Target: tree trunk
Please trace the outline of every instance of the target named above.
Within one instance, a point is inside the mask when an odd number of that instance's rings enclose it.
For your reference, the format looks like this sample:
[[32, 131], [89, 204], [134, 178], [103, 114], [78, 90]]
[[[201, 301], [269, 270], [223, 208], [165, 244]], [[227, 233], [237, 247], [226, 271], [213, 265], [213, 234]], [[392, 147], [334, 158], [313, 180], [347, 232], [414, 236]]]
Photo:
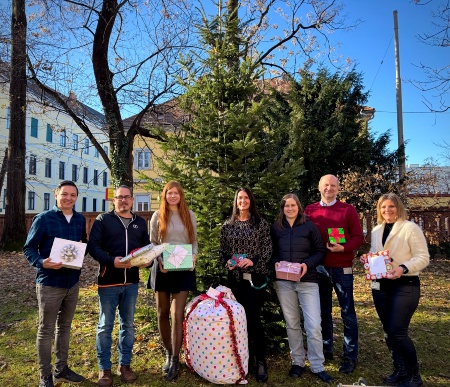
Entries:
[[8, 144], [7, 190], [6, 197], [6, 209], [3, 233], [0, 243], [3, 248], [17, 250], [24, 241], [27, 233], [25, 218], [25, 195], [26, 191], [25, 180], [25, 162], [26, 144], [25, 140], [26, 128], [26, 92], [27, 88], [26, 69], [26, 42], [27, 22], [25, 8], [25, 0], [13, 0], [11, 26], [12, 46], [10, 85], [10, 101], [11, 121]]
[[134, 135], [129, 135], [125, 134], [124, 128], [119, 105], [113, 83], [113, 74], [110, 70], [108, 61], [109, 43], [114, 23], [120, 8], [116, 0], [104, 0], [102, 9], [100, 13], [97, 26], [94, 37], [93, 50], [93, 67], [97, 88], [104, 112], [110, 138], [111, 156], [111, 179], [114, 186], [124, 184], [132, 186], [133, 182], [133, 143]]

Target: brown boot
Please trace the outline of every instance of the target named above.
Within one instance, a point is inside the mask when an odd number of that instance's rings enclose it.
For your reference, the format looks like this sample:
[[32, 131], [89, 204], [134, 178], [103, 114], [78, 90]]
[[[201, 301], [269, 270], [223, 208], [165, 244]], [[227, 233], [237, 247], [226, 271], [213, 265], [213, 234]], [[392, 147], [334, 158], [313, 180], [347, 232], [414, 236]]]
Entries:
[[100, 370], [99, 374], [98, 385], [100, 387], [108, 387], [112, 386], [112, 382], [113, 382], [112, 376], [111, 369], [107, 369], [105, 370]]
[[137, 377], [136, 373], [132, 371], [129, 365], [120, 365], [117, 370], [117, 373], [120, 377], [123, 382], [130, 383], [134, 382], [137, 378]]

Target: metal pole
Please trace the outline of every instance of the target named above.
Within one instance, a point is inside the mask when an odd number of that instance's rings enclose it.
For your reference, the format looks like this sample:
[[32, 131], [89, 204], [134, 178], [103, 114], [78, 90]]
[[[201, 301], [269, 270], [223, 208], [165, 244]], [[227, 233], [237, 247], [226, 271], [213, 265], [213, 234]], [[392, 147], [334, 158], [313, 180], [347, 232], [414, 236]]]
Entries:
[[401, 77], [400, 74], [400, 53], [399, 44], [398, 29], [397, 10], [393, 11], [394, 21], [394, 34], [395, 48], [396, 70], [396, 93], [397, 115], [398, 140], [398, 144], [399, 148], [401, 148], [400, 152], [399, 163], [399, 178], [401, 179], [406, 175], [405, 154], [403, 132], [403, 122], [402, 99]]

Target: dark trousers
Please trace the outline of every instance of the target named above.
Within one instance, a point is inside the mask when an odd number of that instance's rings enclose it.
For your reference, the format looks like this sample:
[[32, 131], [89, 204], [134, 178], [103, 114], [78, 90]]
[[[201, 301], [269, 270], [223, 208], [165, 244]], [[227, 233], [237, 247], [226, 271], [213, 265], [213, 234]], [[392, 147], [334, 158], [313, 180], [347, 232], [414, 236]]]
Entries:
[[404, 365], [407, 370], [417, 366], [417, 356], [415, 347], [411, 339], [408, 335], [409, 324], [414, 313], [418, 305], [420, 294], [420, 282], [419, 277], [407, 277], [405, 276], [395, 280], [384, 279], [379, 281], [381, 289], [372, 291], [375, 307], [382, 324], [386, 337], [386, 341], [389, 348], [392, 352], [394, 359], [399, 359]]
[[[257, 290], [253, 288], [248, 280], [243, 280], [242, 278], [238, 281], [234, 275], [230, 273], [228, 277], [228, 283], [237, 301], [243, 306], [246, 313], [249, 349], [250, 359], [256, 358], [256, 361], [260, 361], [265, 362], [266, 352], [266, 345], [265, 334], [262, 322], [261, 311], [265, 297], [265, 288]], [[255, 286], [259, 285], [265, 281], [265, 277], [257, 274], [252, 274], [252, 279]]]
[[343, 356], [348, 359], [357, 360], [358, 354], [358, 323], [354, 304], [353, 289], [353, 282], [354, 278], [352, 273], [344, 274], [344, 268], [325, 267], [327, 275], [319, 274], [319, 285], [321, 312], [321, 319], [323, 346], [324, 352], [333, 353], [334, 348], [333, 343], [332, 298], [333, 288], [336, 293], [341, 310], [341, 316], [343, 321], [344, 329]]

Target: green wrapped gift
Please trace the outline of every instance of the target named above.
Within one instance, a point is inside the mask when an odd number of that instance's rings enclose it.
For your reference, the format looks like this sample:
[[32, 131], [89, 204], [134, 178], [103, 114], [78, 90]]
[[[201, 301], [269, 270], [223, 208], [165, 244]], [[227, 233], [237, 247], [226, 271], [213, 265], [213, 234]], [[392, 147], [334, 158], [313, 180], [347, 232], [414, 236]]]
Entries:
[[345, 243], [346, 241], [344, 232], [344, 228], [328, 228], [328, 234], [330, 243], [334, 244], [338, 243], [339, 244]]
[[169, 244], [166, 249], [163, 253], [163, 266], [165, 270], [172, 271], [185, 271], [189, 270], [193, 268], [192, 245], [190, 244], [173, 245]]

